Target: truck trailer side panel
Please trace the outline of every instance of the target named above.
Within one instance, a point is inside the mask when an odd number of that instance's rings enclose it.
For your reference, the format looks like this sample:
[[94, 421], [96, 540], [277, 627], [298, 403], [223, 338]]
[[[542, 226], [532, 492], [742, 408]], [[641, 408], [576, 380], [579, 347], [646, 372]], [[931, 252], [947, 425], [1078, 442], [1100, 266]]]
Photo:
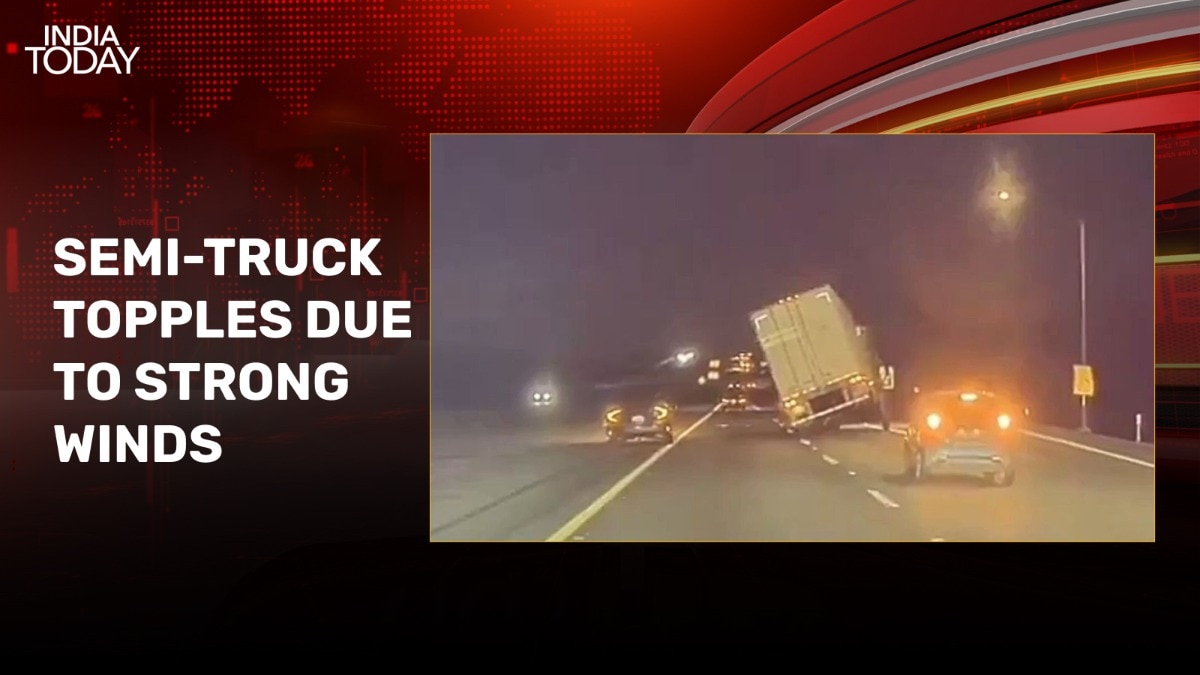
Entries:
[[818, 386], [822, 378], [812, 348], [802, 327], [798, 321], [799, 315], [782, 304], [768, 308], [754, 319], [759, 342], [768, 363], [771, 376], [781, 397], [789, 397]]
[[865, 341], [858, 334], [854, 319], [834, 291], [826, 286], [762, 309], [752, 317], [757, 336], [780, 394], [784, 396], [808, 392], [854, 374], [871, 374], [870, 362]]
[[756, 335], [765, 355], [781, 401], [802, 399], [811, 403], [813, 413], [849, 399], [850, 393], [840, 394], [855, 381], [854, 389], [859, 390], [868, 385], [860, 381], [874, 379], [877, 360], [849, 310], [830, 286], [823, 286], [766, 307], [751, 315]]

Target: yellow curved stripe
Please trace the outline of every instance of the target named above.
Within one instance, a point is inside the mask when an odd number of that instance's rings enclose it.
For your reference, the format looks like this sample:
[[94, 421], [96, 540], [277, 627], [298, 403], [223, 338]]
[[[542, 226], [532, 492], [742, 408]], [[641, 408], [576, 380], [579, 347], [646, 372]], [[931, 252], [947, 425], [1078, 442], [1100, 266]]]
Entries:
[[1062, 95], [1106, 86], [1129, 83], [1134, 81], [1167, 77], [1200, 72], [1200, 62], [1182, 63], [1131, 71], [1060, 84], [1044, 88], [1003, 97], [942, 113], [890, 129], [880, 133], [889, 134], [906, 133], [964, 117], [990, 111], [1001, 107], [1027, 102], [1045, 97]]

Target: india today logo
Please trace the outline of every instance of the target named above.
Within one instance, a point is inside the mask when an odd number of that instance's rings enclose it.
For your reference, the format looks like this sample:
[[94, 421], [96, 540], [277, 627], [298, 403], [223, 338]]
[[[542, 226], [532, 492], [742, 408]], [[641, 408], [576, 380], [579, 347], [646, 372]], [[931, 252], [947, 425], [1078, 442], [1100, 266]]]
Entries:
[[77, 75], [100, 74], [110, 71], [125, 75], [131, 74], [132, 62], [141, 47], [136, 47], [127, 52], [120, 44], [113, 26], [59, 25], [46, 25], [44, 29], [44, 44], [39, 47], [25, 47], [25, 51], [33, 53], [32, 73], [36, 75], [43, 71], [52, 75], [73, 74]]

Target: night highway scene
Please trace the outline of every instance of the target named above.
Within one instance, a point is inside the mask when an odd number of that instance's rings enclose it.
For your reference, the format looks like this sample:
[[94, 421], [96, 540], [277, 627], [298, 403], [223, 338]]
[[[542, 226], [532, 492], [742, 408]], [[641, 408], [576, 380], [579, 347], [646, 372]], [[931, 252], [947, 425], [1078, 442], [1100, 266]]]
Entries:
[[432, 541], [691, 542], [1154, 542], [1154, 141], [1152, 135], [963, 135], [854, 136], [584, 135], [434, 135], [431, 140], [431, 283], [440, 293], [431, 321], [431, 520]]

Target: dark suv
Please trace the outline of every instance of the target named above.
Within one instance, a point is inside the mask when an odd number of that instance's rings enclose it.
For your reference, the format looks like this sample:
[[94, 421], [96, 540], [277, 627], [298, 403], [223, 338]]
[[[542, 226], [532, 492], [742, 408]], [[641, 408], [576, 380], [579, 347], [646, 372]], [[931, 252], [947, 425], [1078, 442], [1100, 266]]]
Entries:
[[1008, 486], [1013, 484], [1016, 473], [1015, 464], [1020, 442], [1018, 426], [1024, 417], [1023, 411], [993, 393], [970, 391], [937, 391], [918, 396], [913, 409], [914, 413], [905, 437], [905, 461], [906, 475], [913, 483], [935, 474], [977, 475], [986, 478], [994, 485]]
[[631, 391], [619, 396], [605, 408], [603, 427], [609, 441], [616, 443], [637, 440], [660, 440], [668, 444], [674, 442], [674, 426], [676, 407], [666, 396], [658, 392], [648, 396], [643, 392]]

